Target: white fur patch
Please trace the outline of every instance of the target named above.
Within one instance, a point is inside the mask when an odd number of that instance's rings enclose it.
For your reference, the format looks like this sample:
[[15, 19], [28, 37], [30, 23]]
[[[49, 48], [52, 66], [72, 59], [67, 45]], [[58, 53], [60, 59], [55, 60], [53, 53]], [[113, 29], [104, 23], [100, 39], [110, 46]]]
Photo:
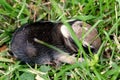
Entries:
[[93, 48], [93, 46], [88, 43], [89, 42], [83, 41], [83, 46], [86, 46], [84, 47], [90, 46], [90, 48]]
[[61, 28], [61, 33], [62, 33], [64, 37], [68, 38], [70, 35], [70, 34], [66, 26], [64, 25], [62, 25]]
[[84, 28], [87, 32], [88, 28], [87, 27], [83, 27], [83, 30]]

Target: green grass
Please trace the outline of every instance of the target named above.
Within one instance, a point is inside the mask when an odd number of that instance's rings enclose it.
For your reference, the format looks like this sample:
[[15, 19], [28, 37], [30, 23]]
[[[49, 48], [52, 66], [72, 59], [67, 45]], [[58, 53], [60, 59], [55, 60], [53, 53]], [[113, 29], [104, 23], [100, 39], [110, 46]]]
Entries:
[[[120, 80], [120, 1], [118, 0], [60, 0], [66, 2], [61, 2], [58, 0], [51, 0], [47, 2], [44, 0], [0, 0], [0, 47], [7, 46], [7, 48], [2, 50], [0, 53], [0, 80], [36, 80], [34, 79], [41, 80]], [[19, 61], [17, 61], [13, 60], [13, 58], [9, 56], [7, 52], [9, 47], [9, 45], [13, 32], [19, 27], [23, 24], [27, 22], [32, 22], [37, 21], [43, 19], [41, 20], [57, 21], [61, 21], [66, 25], [67, 25], [69, 30], [74, 38], [79, 48], [80, 53], [84, 54], [85, 61], [81, 63], [77, 63], [72, 65], [64, 64], [57, 68], [54, 68], [48, 65], [42, 65], [40, 66], [36, 65], [33, 67], [27, 64], [25, 65], [21, 65]], [[98, 54], [92, 54], [89, 56], [85, 53], [76, 37], [69, 26], [66, 22], [66, 21], [70, 19], [79, 19], [93, 25], [92, 28], [97, 28], [100, 36], [102, 40], [102, 44], [100, 48], [97, 53]], [[84, 35], [84, 36], [88, 34], [89, 32]]]

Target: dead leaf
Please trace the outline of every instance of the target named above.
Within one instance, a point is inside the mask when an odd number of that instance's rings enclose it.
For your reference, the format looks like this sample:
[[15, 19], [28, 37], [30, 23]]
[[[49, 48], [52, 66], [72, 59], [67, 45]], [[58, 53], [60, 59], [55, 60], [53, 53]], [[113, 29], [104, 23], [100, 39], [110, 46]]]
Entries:
[[0, 52], [1, 52], [7, 49], [7, 47], [8, 46], [4, 45], [0, 47]]
[[38, 75], [36, 75], [35, 79], [38, 80], [46, 80], [44, 79]]

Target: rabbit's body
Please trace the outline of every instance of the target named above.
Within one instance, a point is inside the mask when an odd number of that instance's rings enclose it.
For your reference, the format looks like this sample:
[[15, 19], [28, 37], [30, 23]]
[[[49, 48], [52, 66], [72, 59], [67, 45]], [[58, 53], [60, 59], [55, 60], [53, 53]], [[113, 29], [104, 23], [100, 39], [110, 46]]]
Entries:
[[[59, 61], [61, 62], [65, 62], [70, 64], [75, 62], [75, 57], [73, 56], [68, 56], [70, 55], [78, 52], [77, 46], [74, 42], [69, 32], [65, 26], [61, 23], [56, 23], [43, 21], [39, 21], [39, 22], [32, 23], [30, 24], [26, 24], [24, 25], [15, 32], [12, 39], [10, 47], [10, 49], [14, 56], [18, 59], [24, 62], [26, 62], [32, 64], [51, 64], [51, 62]], [[87, 47], [90, 42], [90, 47], [94, 49], [94, 51], [97, 51], [101, 43], [101, 41], [99, 37], [95, 38], [98, 34], [96, 29], [92, 29], [94, 30], [88, 34], [92, 34], [92, 36], [89, 40], [88, 37], [90, 37], [90, 35], [86, 36], [84, 40], [85, 44], [83, 42], [83, 46], [86, 47]], [[82, 34], [83, 30], [82, 25], [83, 27], [82, 21], [76, 21], [78, 20], [69, 22], [70, 25], [76, 34], [76, 35], [80, 41]], [[61, 53], [56, 50], [53, 49], [37, 42], [34, 40], [37, 39], [45, 42], [56, 47], [65, 52], [66, 53]], [[90, 26], [90, 25], [87, 24], [86, 27], [89, 31]], [[93, 39], [94, 37], [94, 40], [91, 39]], [[88, 25], [89, 27], [87, 27]]]

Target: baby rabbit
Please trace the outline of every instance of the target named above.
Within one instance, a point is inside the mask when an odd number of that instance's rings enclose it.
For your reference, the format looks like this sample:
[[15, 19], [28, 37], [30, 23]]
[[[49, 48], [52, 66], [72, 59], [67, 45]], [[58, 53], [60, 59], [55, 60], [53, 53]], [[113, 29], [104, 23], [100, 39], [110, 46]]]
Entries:
[[[56, 23], [47, 21], [38, 21], [40, 22], [29, 23], [31, 24], [26, 24], [24, 25], [15, 32], [11, 41], [10, 48], [11, 53], [12, 51], [13, 56], [22, 61], [23, 62], [29, 63], [32, 64], [51, 64], [55, 62], [56, 64], [56, 61], [61, 62], [69, 63], [70, 64], [75, 63], [76, 59], [72, 54], [74, 54], [78, 52], [78, 48], [73, 39], [70, 33], [65, 25], [60, 22]], [[96, 52], [99, 48], [101, 44], [101, 40], [100, 37], [96, 36], [98, 35], [98, 33], [96, 29], [93, 29], [84, 39], [82, 44], [85, 49], [87, 49], [90, 44], [91, 51]], [[68, 22], [72, 28], [76, 35], [79, 40], [81, 40], [83, 34], [84, 34], [92, 27], [88, 24], [78, 20], [73, 20], [75, 21], [70, 21]], [[36, 40], [40, 40], [45, 42], [49, 44], [54, 46], [63, 51], [63, 53], [60, 52], [44, 45], [37, 42]]]

